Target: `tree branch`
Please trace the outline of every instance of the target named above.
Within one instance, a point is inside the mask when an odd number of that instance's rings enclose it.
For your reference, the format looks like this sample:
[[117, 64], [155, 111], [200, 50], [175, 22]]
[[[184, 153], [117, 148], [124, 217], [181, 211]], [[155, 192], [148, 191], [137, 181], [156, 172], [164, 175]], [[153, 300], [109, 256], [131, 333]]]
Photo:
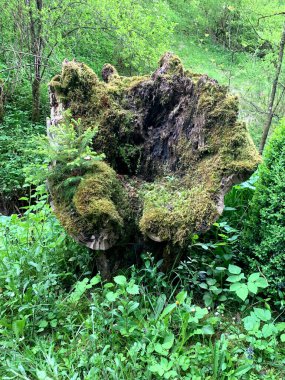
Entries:
[[258, 24], [259, 26], [259, 22], [261, 19], [268, 18], [281, 15], [285, 15], [285, 11], [281, 11], [283, 12], [275, 13], [276, 14], [262, 16], [258, 18]]

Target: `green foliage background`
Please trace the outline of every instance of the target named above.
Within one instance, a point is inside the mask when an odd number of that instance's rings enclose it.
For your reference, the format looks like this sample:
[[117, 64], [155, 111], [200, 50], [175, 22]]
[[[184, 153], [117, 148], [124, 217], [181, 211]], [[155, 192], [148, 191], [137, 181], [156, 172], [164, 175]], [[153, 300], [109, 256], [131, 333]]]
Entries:
[[247, 219], [245, 223], [243, 241], [243, 250], [247, 253], [251, 269], [261, 268], [265, 275], [272, 281], [275, 292], [279, 293], [280, 298], [284, 298], [285, 280], [285, 215], [285, 205], [284, 201], [285, 187], [285, 121], [283, 120], [276, 128], [270, 140], [264, 153], [264, 161], [259, 167], [257, 174], [258, 178], [255, 191], [251, 201]]

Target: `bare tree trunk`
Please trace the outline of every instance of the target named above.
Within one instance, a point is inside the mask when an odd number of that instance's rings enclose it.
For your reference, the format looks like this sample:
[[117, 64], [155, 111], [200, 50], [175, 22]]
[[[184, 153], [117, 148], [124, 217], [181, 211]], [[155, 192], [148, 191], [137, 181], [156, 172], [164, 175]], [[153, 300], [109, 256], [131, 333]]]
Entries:
[[41, 83], [39, 79], [38, 78], [34, 78], [32, 85], [32, 121], [34, 122], [38, 122], [40, 118], [40, 85]]
[[108, 260], [104, 251], [97, 251], [95, 256], [95, 260], [97, 268], [98, 272], [99, 271], [102, 278], [104, 280], [110, 281], [111, 279], [111, 274], [109, 260]]
[[42, 22], [41, 13], [43, 6], [43, 0], [35, 0], [36, 7], [35, 14], [33, 14], [33, 9], [31, 5], [31, 0], [26, 0], [26, 4], [29, 8], [30, 27], [31, 41], [31, 50], [33, 54], [34, 64], [34, 78], [32, 84], [32, 121], [37, 122], [40, 118], [40, 90], [41, 82], [42, 74], [41, 76], [43, 45], [42, 32]]
[[264, 126], [263, 133], [261, 140], [259, 151], [262, 154], [266, 141], [271, 125], [273, 117], [274, 111], [274, 103], [276, 95], [277, 87], [280, 74], [281, 70], [284, 52], [285, 40], [285, 22], [283, 25], [283, 30], [280, 42], [279, 54], [278, 59], [275, 75], [273, 82], [272, 87], [269, 105], [268, 108], [268, 113], [266, 122]]

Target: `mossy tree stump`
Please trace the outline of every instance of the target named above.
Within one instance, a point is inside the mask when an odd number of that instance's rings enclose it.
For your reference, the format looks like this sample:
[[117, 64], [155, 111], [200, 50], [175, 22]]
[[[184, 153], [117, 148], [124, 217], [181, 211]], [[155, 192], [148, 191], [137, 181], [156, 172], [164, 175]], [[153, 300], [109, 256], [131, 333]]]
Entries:
[[68, 201], [60, 189], [60, 183], [51, 183], [50, 187], [56, 214], [68, 232], [80, 242], [97, 251], [108, 250], [118, 244], [132, 242], [140, 235], [146, 239], [183, 246], [191, 234], [205, 232], [223, 211], [225, 193], [235, 184], [248, 178], [258, 165], [260, 158], [244, 123], [238, 120], [238, 100], [236, 96], [229, 94], [227, 89], [205, 75], [194, 74], [184, 69], [179, 58], [167, 52], [160, 60], [158, 69], [151, 75], [139, 77], [120, 77], [115, 68], [107, 63], [102, 69], [102, 82], [89, 67], [82, 63], [65, 61], [60, 75], [55, 76], [50, 83], [51, 115], [50, 123], [55, 125], [62, 120], [63, 111], [69, 109], [74, 119], [81, 118], [83, 128], [98, 127], [98, 131], [93, 140], [93, 148], [96, 152], [105, 154], [106, 160], [95, 163], [83, 176], [72, 197]]

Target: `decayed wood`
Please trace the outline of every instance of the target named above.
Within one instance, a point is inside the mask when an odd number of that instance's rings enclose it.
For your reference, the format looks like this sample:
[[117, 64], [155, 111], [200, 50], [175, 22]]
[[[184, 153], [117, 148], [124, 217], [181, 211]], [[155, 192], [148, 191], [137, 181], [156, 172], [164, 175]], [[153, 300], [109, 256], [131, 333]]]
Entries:
[[[50, 189], [56, 201], [55, 211], [65, 227], [76, 239], [95, 251], [105, 251], [121, 242], [133, 242], [143, 236], [159, 243], [166, 242], [183, 245], [191, 233], [205, 232], [223, 211], [224, 196], [232, 185], [248, 178], [261, 160], [244, 124], [238, 121], [238, 100], [214, 80], [205, 75], [193, 74], [184, 69], [178, 57], [168, 52], [161, 59], [158, 69], [149, 76], [128, 78], [119, 76], [115, 68], [109, 64], [104, 66], [102, 72], [103, 82], [84, 64], [73, 61], [63, 63], [62, 73], [53, 78], [50, 84], [51, 126], [62, 122], [63, 112], [69, 108], [74, 119], [81, 119], [84, 128], [95, 126], [99, 128], [91, 146], [95, 151], [106, 155], [105, 163], [97, 164], [83, 178], [69, 203], [59, 205], [57, 190]], [[90, 212], [90, 208], [96, 210], [96, 218]]]

